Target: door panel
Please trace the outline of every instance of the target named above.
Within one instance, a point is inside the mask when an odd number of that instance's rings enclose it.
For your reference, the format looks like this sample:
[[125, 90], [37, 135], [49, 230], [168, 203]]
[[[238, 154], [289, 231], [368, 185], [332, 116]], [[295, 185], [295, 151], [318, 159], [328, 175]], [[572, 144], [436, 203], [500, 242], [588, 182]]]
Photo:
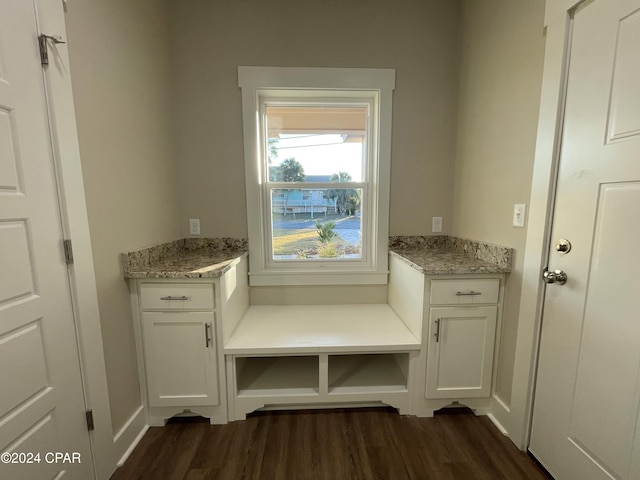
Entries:
[[[53, 479], [59, 472], [59, 467], [53, 462], [48, 462], [47, 453], [51, 451], [51, 445], [56, 445], [56, 434], [59, 429], [55, 413], [55, 409], [40, 418], [34, 423], [33, 427], [20, 434], [16, 439], [16, 451], [25, 452], [41, 452], [40, 460], [33, 463], [19, 464], [8, 464], [4, 466], [6, 470], [6, 477], [2, 478], [13, 479]], [[65, 475], [61, 478], [68, 478]]]
[[29, 244], [29, 237], [26, 220], [5, 220], [0, 222], [0, 243], [3, 247], [0, 256], [3, 267], [15, 274], [11, 275], [1, 275], [0, 280], [0, 306], [5, 306], [10, 303], [14, 303], [35, 293], [34, 273], [32, 267], [33, 252]]
[[[32, 323], [28, 324], [3, 336], [0, 340], [0, 364], [13, 366], [15, 370], [7, 368], [0, 371], [0, 383], [3, 387], [3, 394], [0, 398], [0, 412], [8, 412], [19, 406], [23, 399], [27, 399], [47, 389], [49, 385], [45, 355], [42, 349], [43, 341], [41, 320]], [[20, 372], [21, 376], [15, 375], [16, 370]]]
[[[0, 143], [0, 326], [0, 452], [40, 454], [40, 461], [29, 464], [0, 463], [0, 478], [59, 479], [89, 479], [94, 477], [88, 434], [84, 417], [84, 402], [75, 327], [68, 276], [62, 246], [62, 231], [55, 172], [51, 148], [42, 70], [39, 59], [34, 2], [22, 0], [0, 0]], [[47, 462], [45, 455], [50, 452], [77, 453], [80, 463]]]
[[[564, 270], [568, 277], [566, 285], [550, 284], [546, 288], [530, 450], [558, 480], [639, 479], [638, 417], [640, 401], [640, 253], [640, 118], [640, 0], [596, 0], [583, 3], [574, 14], [564, 126], [548, 270]], [[573, 247], [567, 254], [555, 251], [555, 242], [562, 238], [568, 239]]]
[[[638, 291], [632, 281], [626, 281], [629, 272], [628, 265], [640, 265], [640, 249], [630, 249], [623, 255], [608, 255], [620, 249], [619, 232], [625, 232], [633, 238], [640, 239], [640, 215], [629, 215], [628, 205], [640, 206], [640, 182], [626, 184], [606, 184], [601, 187], [595, 230], [595, 236], [580, 346], [568, 438], [578, 447], [592, 455], [594, 461], [614, 477], [623, 478], [630, 465], [640, 394], [638, 387], [640, 379], [640, 349], [638, 343], [640, 332]], [[620, 414], [606, 411], [614, 405]]]
[[[15, 133], [14, 121], [11, 110], [6, 107], [0, 107], [0, 192], [6, 192], [17, 193], [19, 189], [17, 164], [18, 166], [18, 155], [13, 140]], [[0, 82], [7, 81], [0, 77]]]
[[640, 45], [640, 11], [635, 11], [619, 22], [618, 41], [616, 49], [611, 96], [609, 126], [609, 142], [633, 136], [640, 135], [640, 97], [637, 93], [637, 86], [640, 75], [640, 61], [638, 61], [638, 45]]

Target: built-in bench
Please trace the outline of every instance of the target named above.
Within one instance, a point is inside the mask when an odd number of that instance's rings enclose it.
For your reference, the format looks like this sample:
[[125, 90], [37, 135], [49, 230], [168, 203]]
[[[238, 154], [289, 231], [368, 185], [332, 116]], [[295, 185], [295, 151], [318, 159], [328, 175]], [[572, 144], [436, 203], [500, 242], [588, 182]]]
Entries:
[[395, 407], [402, 413], [410, 412], [410, 395], [414, 365], [421, 347], [420, 334], [411, 330], [388, 304], [362, 304], [358, 305], [324, 305], [250, 306], [224, 345], [227, 373], [230, 419], [244, 419], [248, 413], [261, 408], [318, 407], [357, 404], [386, 404]]

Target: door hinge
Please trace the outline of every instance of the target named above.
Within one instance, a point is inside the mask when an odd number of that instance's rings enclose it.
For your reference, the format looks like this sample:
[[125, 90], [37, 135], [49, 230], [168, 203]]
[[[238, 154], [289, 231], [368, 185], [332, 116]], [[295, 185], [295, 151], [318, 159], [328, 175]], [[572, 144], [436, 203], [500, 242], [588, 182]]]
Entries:
[[66, 42], [59, 36], [53, 36], [42, 34], [38, 36], [39, 51], [40, 53], [41, 65], [48, 65], [49, 63], [47, 41], [50, 40], [55, 44], [65, 44]]
[[71, 239], [64, 239], [63, 241], [65, 260], [67, 265], [68, 264], [69, 265], [74, 263], [73, 250], [72, 243]]
[[95, 430], [93, 414], [92, 410], [87, 410], [85, 413], [86, 417], [87, 427], [88, 431], [92, 431]]

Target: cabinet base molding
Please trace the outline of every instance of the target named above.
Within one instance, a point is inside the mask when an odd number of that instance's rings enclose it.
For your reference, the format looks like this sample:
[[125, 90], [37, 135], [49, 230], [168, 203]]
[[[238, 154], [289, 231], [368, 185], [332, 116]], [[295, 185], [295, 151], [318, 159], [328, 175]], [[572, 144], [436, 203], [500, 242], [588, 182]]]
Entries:
[[458, 399], [434, 399], [426, 400], [422, 410], [416, 413], [421, 417], [431, 417], [440, 409], [450, 406], [455, 402], [455, 407], [466, 407], [473, 411], [475, 415], [480, 416], [489, 415], [491, 408], [491, 403], [489, 398], [462, 398]]
[[171, 417], [180, 416], [183, 414], [187, 414], [195, 416], [201, 416], [208, 419], [211, 425], [218, 424], [223, 424], [227, 423], [227, 412], [221, 409], [217, 406], [190, 406], [188, 407], [152, 407], [148, 409], [148, 422], [149, 426], [158, 427], [164, 426]]

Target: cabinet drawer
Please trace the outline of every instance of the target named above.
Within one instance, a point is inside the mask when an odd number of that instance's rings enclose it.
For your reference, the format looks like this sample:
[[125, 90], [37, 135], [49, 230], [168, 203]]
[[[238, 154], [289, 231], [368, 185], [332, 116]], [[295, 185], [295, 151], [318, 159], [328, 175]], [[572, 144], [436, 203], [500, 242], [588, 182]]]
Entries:
[[213, 310], [214, 306], [214, 297], [213, 284], [209, 284], [155, 283], [145, 283], [140, 285], [140, 301], [143, 310]]
[[430, 290], [430, 305], [475, 304], [492, 304], [498, 302], [499, 288], [499, 279], [467, 279], [463, 280], [432, 280]]

